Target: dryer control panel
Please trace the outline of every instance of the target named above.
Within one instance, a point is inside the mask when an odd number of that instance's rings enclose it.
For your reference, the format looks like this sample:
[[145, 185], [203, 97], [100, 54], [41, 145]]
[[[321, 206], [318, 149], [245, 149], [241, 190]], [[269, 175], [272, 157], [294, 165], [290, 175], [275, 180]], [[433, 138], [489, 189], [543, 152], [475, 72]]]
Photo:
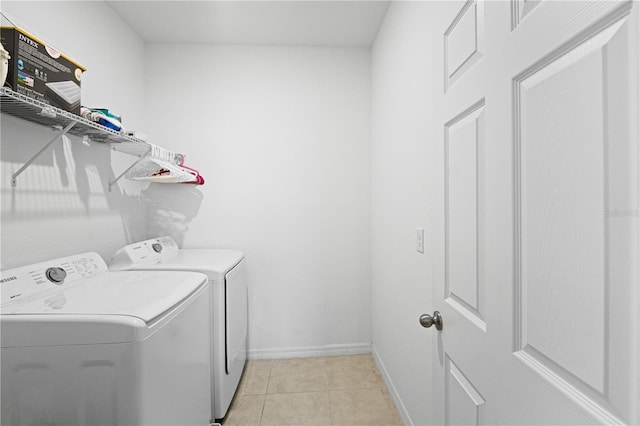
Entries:
[[46, 292], [53, 292], [72, 286], [80, 280], [93, 277], [108, 272], [107, 264], [97, 253], [89, 252], [17, 268], [0, 271], [1, 306], [19, 302], [23, 302]]
[[180, 248], [173, 238], [169, 236], [159, 237], [131, 244], [119, 249], [111, 260], [111, 269], [118, 269], [118, 265], [128, 265], [146, 263], [153, 263], [154, 261], [174, 255], [179, 252]]

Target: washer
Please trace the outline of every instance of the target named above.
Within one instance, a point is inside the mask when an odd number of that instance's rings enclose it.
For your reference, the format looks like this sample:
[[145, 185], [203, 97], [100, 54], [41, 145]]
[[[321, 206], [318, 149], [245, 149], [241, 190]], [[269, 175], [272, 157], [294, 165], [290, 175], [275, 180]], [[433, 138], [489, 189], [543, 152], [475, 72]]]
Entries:
[[210, 345], [209, 309], [210, 289], [205, 275], [193, 272], [154, 272], [150, 271], [110, 272], [102, 258], [97, 253], [85, 253], [4, 271], [0, 275], [1, 301], [1, 414], [4, 423], [15, 425], [208, 425], [210, 421], [209, 349]]
[[111, 270], [156, 270], [195, 271], [207, 274], [212, 291], [211, 298], [213, 337], [211, 351], [212, 372], [211, 381], [213, 400], [212, 419], [222, 419], [226, 414], [236, 390], [246, 362], [247, 344], [247, 317], [248, 307], [247, 286], [245, 262], [243, 253], [236, 250], [210, 249], [180, 249], [172, 237], [166, 236], [132, 244], [120, 249], [114, 256], [110, 266]]

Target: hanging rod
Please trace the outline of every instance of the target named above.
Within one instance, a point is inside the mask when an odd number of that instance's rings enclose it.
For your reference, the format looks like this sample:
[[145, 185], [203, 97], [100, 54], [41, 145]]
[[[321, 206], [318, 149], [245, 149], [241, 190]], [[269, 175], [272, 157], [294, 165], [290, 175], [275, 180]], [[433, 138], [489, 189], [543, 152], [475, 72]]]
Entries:
[[63, 136], [77, 123], [75, 122], [71, 122], [57, 134], [44, 146], [30, 159], [12, 175], [11, 183], [12, 187], [16, 187], [17, 183], [17, 177], [24, 172], [24, 170], [30, 166], [34, 162], [36, 158], [40, 156], [46, 149]]

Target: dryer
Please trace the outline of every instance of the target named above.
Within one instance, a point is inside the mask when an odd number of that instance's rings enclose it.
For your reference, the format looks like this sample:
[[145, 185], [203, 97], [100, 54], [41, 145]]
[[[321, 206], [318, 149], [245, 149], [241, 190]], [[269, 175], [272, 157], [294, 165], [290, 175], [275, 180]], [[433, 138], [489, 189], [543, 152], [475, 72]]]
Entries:
[[205, 275], [193, 272], [155, 272], [151, 271], [109, 272], [106, 264], [97, 253], [85, 253], [0, 272], [1, 304], [1, 414], [4, 423], [15, 425], [63, 424], [73, 425], [208, 425], [210, 421], [209, 349], [210, 345], [209, 306], [210, 291]]
[[110, 265], [110, 270], [144, 270], [195, 271], [207, 274], [211, 289], [211, 304], [213, 336], [211, 350], [211, 380], [213, 400], [212, 419], [222, 419], [226, 414], [236, 390], [246, 362], [247, 353], [248, 313], [248, 291], [244, 256], [241, 251], [221, 249], [181, 249], [172, 237], [166, 236], [131, 244], [119, 250], [114, 256]]

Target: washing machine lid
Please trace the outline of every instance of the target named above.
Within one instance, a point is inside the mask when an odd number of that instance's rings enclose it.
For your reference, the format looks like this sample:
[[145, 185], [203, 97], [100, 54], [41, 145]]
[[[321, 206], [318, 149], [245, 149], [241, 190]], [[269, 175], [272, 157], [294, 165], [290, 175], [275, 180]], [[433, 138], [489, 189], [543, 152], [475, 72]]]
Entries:
[[208, 290], [207, 276], [196, 272], [152, 271], [137, 271], [109, 272], [106, 264], [98, 254], [90, 252], [8, 270], [0, 271], [0, 319], [2, 347], [17, 347], [137, 342], [144, 340]]
[[207, 282], [206, 276], [196, 273], [168, 271], [164, 272], [154, 271], [122, 271], [120, 272], [108, 272], [95, 277], [86, 279], [68, 288], [62, 288], [58, 291], [44, 293], [38, 297], [3, 307], [2, 315], [23, 315], [78, 316], [78, 321], [82, 321], [81, 315], [96, 315], [127, 316], [137, 318], [149, 325], [177, 306]]
[[242, 251], [227, 249], [179, 249], [172, 237], [163, 237], [132, 244], [122, 248], [113, 257], [109, 270], [159, 270], [194, 271], [206, 274], [210, 280], [220, 280], [244, 258]]

